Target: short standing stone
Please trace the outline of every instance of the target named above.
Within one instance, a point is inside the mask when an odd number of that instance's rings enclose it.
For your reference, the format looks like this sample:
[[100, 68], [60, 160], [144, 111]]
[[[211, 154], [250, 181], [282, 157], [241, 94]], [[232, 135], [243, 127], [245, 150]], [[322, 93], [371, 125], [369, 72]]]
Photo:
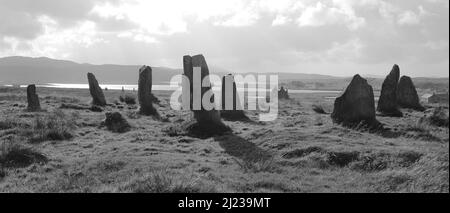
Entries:
[[144, 66], [139, 69], [138, 91], [138, 97], [140, 106], [139, 110], [141, 114], [146, 115], [155, 115], [158, 113], [157, 112], [152, 103], [154, 99], [154, 97], [151, 92], [152, 88], [152, 71], [151, 67], [147, 66]]
[[90, 73], [87, 74], [88, 80], [90, 93], [93, 99], [92, 102], [93, 105], [101, 106], [105, 106], [106, 104], [106, 102], [105, 97], [101, 88], [98, 83], [98, 82], [95, 77], [94, 74]]
[[420, 111], [424, 111], [425, 109], [420, 103], [418, 95], [415, 87], [413, 83], [411, 78], [407, 76], [402, 76], [400, 79], [397, 90], [397, 102], [399, 106], [404, 108], [408, 108]]
[[30, 111], [37, 111], [41, 110], [40, 104], [38, 96], [36, 92], [36, 87], [33, 83], [32, 85], [28, 85], [27, 89], [27, 93], [28, 109]]
[[109, 112], [105, 114], [106, 118], [104, 122], [104, 124], [107, 128], [109, 130], [113, 132], [121, 133], [129, 131], [131, 128], [131, 127], [127, 121], [122, 116], [119, 112], [112, 112], [114, 113]]
[[363, 122], [370, 124], [374, 124], [378, 123], [375, 116], [375, 104], [373, 91], [372, 87], [368, 84], [366, 79], [363, 78], [359, 75], [355, 75], [343, 94], [343, 95], [335, 99], [333, 114], [331, 116], [334, 122], [338, 123], [351, 124], [357, 124]]
[[397, 104], [397, 90], [398, 82], [400, 75], [400, 70], [398, 65], [394, 65], [389, 75], [387, 76], [382, 85], [381, 94], [378, 102], [377, 111], [387, 116], [400, 117], [404, 114], [398, 109]]
[[283, 87], [282, 86], [278, 92], [278, 98], [281, 99], [289, 99], [288, 89], [286, 89]]

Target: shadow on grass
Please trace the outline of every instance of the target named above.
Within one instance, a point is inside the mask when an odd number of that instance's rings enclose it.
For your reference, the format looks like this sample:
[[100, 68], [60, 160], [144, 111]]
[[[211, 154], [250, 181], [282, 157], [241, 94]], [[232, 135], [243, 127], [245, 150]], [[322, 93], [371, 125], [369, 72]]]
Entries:
[[226, 153], [234, 157], [244, 160], [254, 161], [255, 160], [267, 159], [271, 157], [270, 153], [260, 148], [254, 144], [243, 138], [233, 134], [228, 134], [224, 135], [213, 138], [220, 143], [218, 144], [224, 149]]
[[372, 120], [374, 121], [362, 121], [358, 123], [339, 122], [337, 123], [341, 125], [344, 127], [358, 131], [362, 132], [366, 132], [380, 136], [386, 138], [397, 138], [403, 135], [403, 132], [395, 131], [391, 130], [390, 128], [386, 128], [385, 125], [377, 120]]
[[220, 146], [224, 149], [226, 153], [233, 157], [237, 164], [246, 172], [279, 172], [279, 169], [276, 165], [273, 155], [269, 152], [260, 148], [254, 144], [241, 137], [237, 136], [233, 134], [229, 134], [218, 137], [215, 137], [215, 140], [218, 141]]

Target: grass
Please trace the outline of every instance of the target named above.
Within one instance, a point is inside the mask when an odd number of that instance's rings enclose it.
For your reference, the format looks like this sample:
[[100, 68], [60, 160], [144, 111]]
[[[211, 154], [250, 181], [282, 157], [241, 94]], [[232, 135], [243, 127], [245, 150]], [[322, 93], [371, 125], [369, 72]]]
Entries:
[[430, 123], [428, 119], [422, 118], [413, 124], [408, 125], [405, 129], [405, 132], [412, 131], [410, 132], [415, 132], [415, 136], [414, 134], [413, 137], [422, 139], [426, 141], [440, 141], [441, 139], [437, 137], [432, 133], [435, 132], [436, 127]]
[[250, 172], [254, 173], [265, 172], [275, 172], [279, 171], [279, 169], [276, 164], [275, 161], [274, 157], [260, 157], [262, 158], [246, 159], [247, 158], [241, 159], [233, 158], [234, 160], [245, 173]]
[[124, 94], [126, 95], [121, 95], [119, 98], [120, 102], [127, 103], [125, 104], [131, 105], [135, 105], [136, 103], [136, 97], [134, 95], [128, 94]]
[[[167, 116], [173, 122], [166, 122], [137, 114], [137, 108], [120, 103], [102, 108], [104, 112], [118, 111], [130, 119], [134, 128], [125, 134], [116, 134], [99, 127], [105, 118], [104, 113], [93, 112], [87, 108], [91, 98], [88, 90], [51, 89], [41, 88], [39, 96], [72, 97], [76, 99], [44, 99], [42, 105], [48, 111], [33, 113], [24, 111], [26, 100], [0, 101], [0, 126], [5, 129], [0, 131], [0, 142], [16, 136], [14, 140], [17, 148], [8, 143], [3, 159], [22, 159], [14, 162], [24, 162], [25, 167], [19, 167], [21, 163], [10, 163], [8, 167], [0, 165], [0, 192], [141, 192], [145, 193], [172, 192], [317, 192], [448, 192], [448, 129], [435, 126], [428, 122], [416, 123], [424, 114], [431, 116], [431, 112], [410, 112], [403, 118], [378, 117], [380, 121], [393, 131], [406, 133], [394, 138], [386, 137], [372, 132], [349, 128], [333, 123], [329, 117], [315, 112], [311, 109], [312, 104], [319, 103], [325, 111], [330, 112], [333, 102], [319, 98], [331, 95], [301, 94], [291, 94], [292, 101], [284, 101], [279, 106], [278, 120], [271, 122], [255, 122], [223, 121], [233, 130], [228, 134], [205, 139], [187, 136], [179, 129], [169, 128], [183, 123], [190, 118], [190, 111], [174, 111], [169, 107], [170, 92], [157, 91], [156, 95], [162, 102], [158, 107], [163, 116]], [[44, 141], [53, 140], [47, 133], [51, 129], [57, 129], [58, 135], [68, 131], [74, 137], [64, 143], [30, 143], [32, 137], [40, 138]], [[121, 95], [121, 91], [110, 90], [104, 93], [111, 103]], [[76, 105], [87, 106], [80, 109], [67, 108], [56, 110], [62, 103]], [[423, 137], [416, 136], [429, 134], [442, 140], [439, 142], [431, 142]], [[258, 112], [246, 111], [251, 120], [257, 120]], [[52, 158], [47, 162], [38, 160], [40, 155]], [[291, 128], [285, 128], [285, 123], [289, 124]], [[14, 160], [2, 160], [7, 163]]]
[[44, 163], [48, 161], [47, 157], [35, 150], [29, 147], [24, 146], [14, 139], [9, 140], [5, 141], [0, 145], [0, 164], [2, 168], [2, 172], [4, 168], [16, 168], [25, 167], [30, 165], [34, 163]]
[[0, 130], [5, 130], [14, 128], [18, 125], [17, 121], [10, 116], [6, 115], [2, 115], [3, 118], [0, 121]]
[[125, 192], [140, 193], [207, 193], [216, 192], [216, 190], [213, 186], [209, 186], [202, 183], [197, 179], [188, 179], [169, 173], [165, 170], [161, 170], [152, 172], [141, 177], [133, 177], [126, 183], [122, 186], [119, 187], [119, 191]]
[[324, 110], [323, 106], [315, 104], [312, 105], [312, 110], [317, 113], [320, 114], [329, 114]]
[[79, 115], [77, 113], [73, 113], [70, 115], [66, 115], [61, 109], [56, 109], [52, 112], [44, 115], [44, 116], [40, 115], [36, 116], [33, 121], [32, 128], [27, 134], [31, 136], [30, 138], [30, 142], [35, 143], [46, 141], [60, 141], [69, 139], [73, 138], [73, 131], [76, 127], [76, 121]]
[[432, 115], [427, 118], [428, 122], [432, 125], [440, 127], [449, 127], [449, 117], [448, 108], [446, 109], [443, 107], [439, 107], [434, 109]]

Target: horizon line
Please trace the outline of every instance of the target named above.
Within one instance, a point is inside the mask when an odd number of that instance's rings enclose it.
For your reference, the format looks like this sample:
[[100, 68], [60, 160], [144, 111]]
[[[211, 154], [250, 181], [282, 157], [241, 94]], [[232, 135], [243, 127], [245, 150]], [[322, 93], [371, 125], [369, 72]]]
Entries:
[[[382, 79], [386, 77], [382, 75], [376, 74], [363, 74], [355, 73], [354, 75], [350, 76], [347, 75], [343, 76], [327, 74], [319, 74], [304, 72], [296, 73], [298, 72], [243, 72], [235, 71], [233, 72], [223, 68], [216, 67], [222, 69], [228, 73], [239, 74], [258, 73], [265, 74], [269, 73], [290, 74], [302, 74], [311, 75], [326, 76], [338, 78], [351, 78], [358, 74], [363, 76], [369, 76], [367, 78], [378, 78]], [[102, 66], [106, 66], [110, 65], [115, 66], [142, 66], [146, 64], [137, 65], [139, 64], [110, 64], [112, 63], [97, 64], [85, 62], [78, 62], [73, 60], [63, 59], [52, 58], [47, 56], [34, 56], [12, 55], [10, 56], [0, 57], [0, 59], [11, 58], [17, 57], [18, 58], [26, 58], [37, 59], [44, 58], [57, 61], [62, 61], [74, 63], [80, 65]], [[450, 78], [448, 74], [447, 76], [415, 76], [411, 78], [420, 78], [437, 79], [441, 79]], [[182, 67], [178, 68], [169, 67], [165, 66], [149, 66], [156, 68], [165, 68], [175, 70], [182, 70]], [[210, 70], [214, 73], [214, 71], [210, 68], [215, 66], [209, 66]], [[217, 72], [220, 73], [222, 72]]]

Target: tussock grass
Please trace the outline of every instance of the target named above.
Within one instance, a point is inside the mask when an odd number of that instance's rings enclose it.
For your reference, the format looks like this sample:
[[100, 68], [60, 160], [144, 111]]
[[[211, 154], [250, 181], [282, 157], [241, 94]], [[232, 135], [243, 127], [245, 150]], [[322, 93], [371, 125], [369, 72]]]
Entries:
[[78, 118], [80, 114], [74, 113], [70, 115], [66, 115], [61, 109], [57, 109], [52, 112], [44, 115], [44, 116], [40, 115], [36, 116], [33, 121], [31, 130], [26, 133], [30, 136], [30, 142], [35, 143], [46, 141], [60, 141], [69, 139], [73, 138], [73, 130], [77, 127], [75, 122]]
[[241, 159], [233, 158], [234, 160], [244, 172], [254, 172], [252, 173], [267, 172], [271, 173], [274, 172], [279, 172], [279, 169], [274, 158], [275, 157], [268, 157], [262, 156], [259, 158], [253, 158], [251, 159], [247, 158]]
[[436, 127], [431, 124], [427, 119], [421, 119], [411, 125], [408, 125], [405, 130], [407, 132], [409, 131], [417, 133], [413, 136], [416, 138], [421, 139], [428, 141], [440, 141], [440, 138], [437, 137], [433, 134], [434, 130]]
[[26, 101], [26, 96], [22, 95], [12, 94], [1, 95], [0, 93], [0, 101]]
[[204, 184], [198, 179], [188, 179], [169, 173], [165, 170], [161, 170], [152, 172], [141, 177], [134, 177], [122, 186], [118, 190], [122, 192], [143, 193], [207, 193], [216, 192], [216, 190], [213, 186]]
[[20, 88], [8, 87], [0, 87], [0, 93], [7, 93], [16, 92], [20, 90]]
[[135, 105], [136, 103], [136, 97], [134, 95], [130, 94], [124, 94], [126, 95], [121, 95], [119, 98], [120, 102], [127, 103], [125, 104], [131, 105]]
[[46, 100], [50, 100], [63, 103], [67, 103], [71, 104], [80, 103], [80, 100], [78, 98], [72, 97], [66, 97], [50, 96], [46, 96], [42, 99]]
[[15, 139], [12, 139], [5, 141], [0, 144], [0, 165], [2, 172], [4, 168], [12, 168], [10, 167], [17, 168], [26, 167], [34, 163], [44, 163], [48, 161], [47, 157], [42, 154], [34, 149], [25, 146], [21, 144]]
[[448, 108], [446, 109], [443, 107], [439, 107], [434, 109], [432, 115], [425, 119], [425, 121], [429, 122], [432, 125], [440, 127], [449, 127], [449, 117]]
[[6, 115], [0, 115], [3, 117], [0, 120], [0, 130], [5, 130], [14, 128], [20, 124], [14, 119], [10, 116]]
[[355, 171], [364, 172], [377, 172], [390, 169], [409, 168], [421, 160], [424, 154], [414, 151], [408, 150], [395, 153], [385, 152], [387, 151], [369, 152], [347, 151], [335, 151], [327, 150], [320, 147], [312, 146], [301, 149], [297, 149], [286, 153], [282, 156], [285, 159], [294, 159], [299, 158], [300, 160], [296, 162], [286, 161], [281, 162], [284, 164], [299, 167], [305, 167], [325, 169], [330, 168], [343, 168], [345, 167]]
[[301, 149], [296, 149], [292, 151], [290, 151], [284, 154], [283, 157], [284, 158], [288, 159], [297, 158], [303, 157], [310, 154], [314, 152], [322, 152], [326, 151], [321, 147], [313, 146], [309, 147], [308, 147]]

